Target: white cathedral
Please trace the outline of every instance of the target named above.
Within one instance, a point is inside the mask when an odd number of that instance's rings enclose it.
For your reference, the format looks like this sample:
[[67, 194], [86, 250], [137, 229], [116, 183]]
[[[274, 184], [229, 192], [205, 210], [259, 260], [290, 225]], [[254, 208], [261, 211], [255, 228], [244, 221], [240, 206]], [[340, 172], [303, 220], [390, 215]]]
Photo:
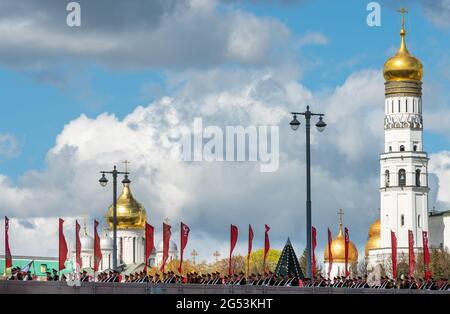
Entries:
[[[122, 192], [117, 200], [117, 232], [118, 254], [118, 268], [125, 274], [131, 273], [142, 270], [145, 262], [145, 223], [147, 219], [146, 209], [132, 196], [129, 180], [124, 180]], [[108, 226], [105, 230], [100, 243], [102, 254], [102, 259], [99, 267], [101, 271], [112, 269], [112, 259], [113, 241], [112, 237], [113, 221], [113, 206], [111, 205], [108, 210], [106, 221]], [[88, 235], [87, 230], [86, 223], [84, 223], [84, 233], [80, 237], [81, 247], [82, 269], [94, 268], [94, 238]], [[162, 264], [163, 252], [163, 243], [161, 240], [151, 253], [148, 263], [149, 267], [158, 267]], [[167, 262], [178, 259], [178, 249], [176, 243], [171, 240], [169, 247], [169, 256]], [[75, 251], [73, 255], [75, 259]]]
[[406, 46], [405, 39], [406, 33], [403, 21], [400, 33], [401, 40], [400, 47], [396, 54], [387, 60], [384, 66], [383, 73], [385, 80], [385, 101], [384, 105], [385, 113], [384, 123], [385, 135], [384, 151], [380, 156], [380, 217], [370, 226], [368, 241], [366, 245], [366, 260], [368, 264], [369, 279], [376, 280], [381, 276], [381, 268], [385, 266], [391, 255], [391, 231], [395, 232], [397, 239], [397, 253], [399, 257], [408, 256], [408, 230], [412, 230], [414, 237], [414, 248], [416, 252], [420, 252], [423, 246], [422, 239], [422, 231], [429, 231], [429, 243], [431, 248], [445, 248], [450, 249], [450, 211], [437, 213], [429, 210], [428, 156], [423, 147], [423, 120], [422, 87], [423, 67], [420, 61], [409, 52]]
[[[414, 237], [414, 249], [416, 253], [422, 252], [422, 231], [428, 231], [429, 243], [430, 248], [437, 248], [450, 250], [450, 211], [430, 211], [428, 199], [429, 188], [428, 177], [428, 156], [423, 147], [422, 88], [423, 67], [420, 61], [409, 52], [406, 46], [405, 39], [406, 33], [402, 16], [402, 27], [400, 33], [401, 40], [399, 49], [396, 54], [387, 60], [384, 66], [383, 73], [385, 80], [385, 101], [384, 105], [385, 113], [384, 123], [385, 135], [384, 151], [380, 156], [380, 216], [369, 228], [365, 252], [369, 281], [375, 281], [379, 279], [383, 269], [389, 273], [389, 265], [391, 254], [391, 231], [395, 232], [397, 239], [397, 250], [398, 260], [408, 256], [408, 230], [412, 230]], [[344, 275], [345, 244], [342, 228], [342, 212], [338, 236], [333, 239], [331, 247], [333, 262], [330, 274], [331, 278]], [[354, 244], [350, 241], [348, 259], [350, 272], [358, 260], [358, 253]], [[326, 244], [324, 253], [325, 271], [328, 272], [328, 247]]]

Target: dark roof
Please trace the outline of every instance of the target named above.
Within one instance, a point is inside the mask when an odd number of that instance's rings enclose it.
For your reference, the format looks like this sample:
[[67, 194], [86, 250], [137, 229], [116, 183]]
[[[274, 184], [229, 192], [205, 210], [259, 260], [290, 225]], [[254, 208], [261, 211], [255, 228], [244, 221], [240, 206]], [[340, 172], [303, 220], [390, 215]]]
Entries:
[[450, 210], [445, 210], [447, 211], [430, 211], [429, 213], [429, 217], [437, 216], [446, 215], [444, 216], [450, 215]]

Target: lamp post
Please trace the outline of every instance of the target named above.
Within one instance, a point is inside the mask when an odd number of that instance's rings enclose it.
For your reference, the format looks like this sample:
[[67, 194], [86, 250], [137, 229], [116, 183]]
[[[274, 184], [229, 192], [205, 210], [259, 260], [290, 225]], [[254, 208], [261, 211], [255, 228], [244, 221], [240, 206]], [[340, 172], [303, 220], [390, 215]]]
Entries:
[[306, 220], [307, 244], [306, 277], [311, 279], [312, 273], [312, 269], [311, 264], [312, 260], [311, 239], [312, 232], [311, 211], [311, 177], [310, 170], [311, 172], [310, 155], [310, 140], [311, 116], [319, 116], [319, 121], [315, 124], [319, 132], [323, 132], [327, 124], [323, 120], [324, 114], [311, 113], [309, 105], [306, 110], [305, 112], [291, 112], [293, 119], [290, 123], [292, 130], [297, 131], [301, 123], [297, 118], [297, 115], [301, 115], [305, 117], [306, 123], [306, 192], [307, 196], [306, 205]]
[[112, 266], [113, 270], [117, 271], [117, 176], [124, 173], [125, 177], [122, 181], [122, 183], [128, 183], [132, 182], [128, 178], [129, 172], [125, 171], [126, 172], [121, 172], [117, 170], [115, 164], [112, 171], [101, 171], [102, 176], [99, 180], [100, 186], [104, 187], [107, 185], [108, 181], [105, 174], [111, 174], [113, 178], [113, 251]]

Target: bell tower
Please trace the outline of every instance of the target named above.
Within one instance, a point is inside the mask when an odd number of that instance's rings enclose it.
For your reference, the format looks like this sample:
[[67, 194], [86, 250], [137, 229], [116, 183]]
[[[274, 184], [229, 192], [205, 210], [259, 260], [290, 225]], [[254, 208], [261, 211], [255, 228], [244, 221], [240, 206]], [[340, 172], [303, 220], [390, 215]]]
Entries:
[[405, 39], [406, 35], [404, 19], [404, 14], [408, 12], [403, 8], [399, 11], [402, 15], [402, 27], [400, 31], [401, 42], [400, 47], [396, 54], [387, 60], [384, 66], [385, 90], [385, 116], [384, 120], [385, 140], [384, 152], [380, 156], [380, 198], [381, 202], [380, 219], [380, 248], [383, 253], [390, 253], [391, 243], [391, 231], [396, 232], [398, 252], [408, 253], [408, 230], [412, 230], [414, 235], [414, 245], [417, 249], [422, 247], [421, 232], [428, 230], [428, 157], [423, 147], [422, 88], [423, 67], [420, 61], [410, 54], [406, 46]]

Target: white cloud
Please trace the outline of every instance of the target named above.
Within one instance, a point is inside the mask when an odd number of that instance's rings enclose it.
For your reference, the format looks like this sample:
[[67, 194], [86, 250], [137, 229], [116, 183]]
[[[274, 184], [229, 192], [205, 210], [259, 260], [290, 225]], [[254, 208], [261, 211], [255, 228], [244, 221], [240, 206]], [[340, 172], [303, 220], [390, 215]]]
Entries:
[[292, 35], [282, 23], [270, 18], [257, 16], [234, 9], [220, 10], [217, 1], [199, 1], [195, 0], [177, 1], [135, 1], [131, 4], [110, 6], [106, 1], [81, 1], [82, 15], [82, 26], [78, 28], [67, 27], [64, 23], [67, 12], [58, 9], [53, 0], [47, 0], [25, 6], [9, 0], [1, 4], [3, 15], [0, 24], [0, 59], [3, 64], [28, 69], [32, 66], [38, 69], [54, 65], [59, 62], [69, 60], [73, 63], [79, 60], [95, 62], [116, 68], [183, 68], [233, 63], [255, 65], [277, 62], [279, 56], [290, 52], [289, 40]]
[[15, 157], [20, 154], [20, 146], [16, 137], [10, 134], [1, 134], [0, 132], [0, 160], [3, 159], [7, 159]]
[[[437, 189], [437, 201], [441, 202], [445, 204], [445, 206], [450, 207], [450, 194], [447, 192], [450, 191], [450, 151], [443, 151], [438, 153], [430, 155], [429, 172], [435, 174], [439, 180], [439, 185]], [[442, 209], [448, 209], [447, 207]]]
[[[343, 84], [328, 92], [313, 93], [297, 82], [296, 71], [281, 69], [216, 71], [190, 71], [170, 77], [168, 82], [180, 86], [171, 97], [163, 97], [146, 107], [137, 107], [122, 120], [106, 113], [94, 118], [82, 116], [69, 122], [58, 136], [55, 145], [49, 151], [46, 158], [46, 168], [42, 171], [29, 171], [22, 176], [17, 184], [10, 182], [7, 177], [0, 177], [0, 211], [14, 219], [34, 220], [43, 217], [79, 217], [86, 213], [102, 221], [111, 198], [111, 187], [101, 188], [98, 183], [100, 170], [106, 170], [126, 159], [131, 161], [131, 177], [134, 195], [147, 209], [149, 222], [159, 229], [164, 218], [169, 217], [173, 225], [174, 237], [180, 220], [190, 225], [192, 238], [188, 250], [196, 249], [201, 254], [198, 258], [213, 260], [212, 251], [220, 249], [223, 257], [228, 247], [229, 224], [237, 224], [240, 229], [240, 244], [236, 253], [245, 254], [246, 230], [250, 222], [262, 237], [264, 223], [270, 224], [273, 247], [281, 249], [289, 235], [300, 256], [303, 250], [305, 217], [304, 208], [305, 173], [304, 156], [304, 131], [303, 126], [295, 133], [289, 129], [290, 111], [304, 109], [301, 104], [311, 104], [313, 110], [326, 113], [327, 130], [323, 133], [312, 131], [313, 199], [313, 223], [318, 229], [318, 251], [325, 245], [327, 226], [337, 233], [337, 211], [341, 206], [345, 211], [345, 223], [351, 231], [354, 243], [360, 248], [366, 241], [367, 229], [378, 213], [378, 156], [383, 142], [383, 84], [379, 71], [367, 70], [354, 73]], [[280, 169], [274, 173], [260, 173], [258, 163], [186, 163], [173, 161], [170, 157], [170, 140], [174, 126], [181, 124], [189, 126], [196, 117], [202, 117], [204, 126], [249, 125], [271, 124], [280, 126]], [[37, 243], [42, 238], [24, 233], [27, 238], [18, 240], [21, 246], [14, 248], [23, 255], [40, 245], [45, 253], [56, 255], [56, 247], [51, 247], [53, 242]], [[52, 238], [57, 225], [51, 221], [45, 226], [35, 223], [34, 233], [44, 228], [54, 230], [42, 233]]]
[[328, 44], [329, 40], [324, 34], [316, 32], [310, 32], [312, 31], [305, 33], [303, 36], [298, 39], [298, 43], [296, 43], [300, 46], [315, 45], [324, 45]]

